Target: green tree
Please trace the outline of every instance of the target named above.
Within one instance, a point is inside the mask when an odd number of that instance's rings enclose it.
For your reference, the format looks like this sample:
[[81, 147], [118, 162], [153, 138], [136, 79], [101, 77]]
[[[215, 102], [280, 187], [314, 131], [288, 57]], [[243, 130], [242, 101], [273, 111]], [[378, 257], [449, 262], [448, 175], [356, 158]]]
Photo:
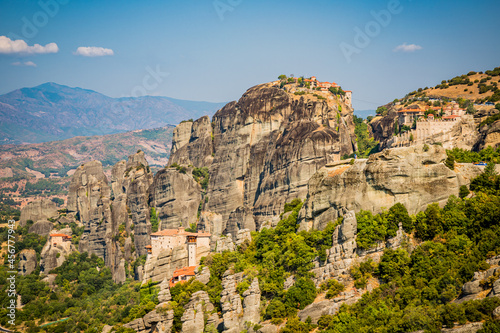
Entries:
[[421, 212], [417, 215], [415, 228], [416, 232], [415, 235], [419, 238], [423, 240], [430, 240], [434, 238], [438, 233], [442, 232], [443, 220], [441, 213], [441, 209], [437, 203], [433, 203], [428, 206], [424, 213]]
[[378, 266], [377, 270], [377, 274], [384, 280], [388, 282], [398, 278], [402, 278], [409, 273], [409, 268], [410, 258], [407, 252], [403, 249], [399, 249], [395, 250], [389, 248], [384, 250], [384, 253]]
[[397, 203], [390, 208], [387, 217], [388, 222], [391, 224], [391, 229], [395, 229], [399, 228], [399, 223], [402, 223], [403, 230], [409, 234], [413, 229], [413, 221], [411, 217], [410, 217], [406, 208], [403, 204]]
[[468, 196], [470, 192], [466, 185], [462, 185], [461, 187], [460, 185], [459, 192], [459, 197], [463, 199], [464, 198]]
[[294, 285], [287, 291], [284, 297], [284, 303], [287, 308], [294, 309], [303, 309], [314, 301], [317, 291], [313, 281], [309, 278], [302, 277], [298, 279]]
[[454, 170], [455, 162], [454, 158], [452, 157], [454, 156], [448, 156], [444, 163], [450, 170]]

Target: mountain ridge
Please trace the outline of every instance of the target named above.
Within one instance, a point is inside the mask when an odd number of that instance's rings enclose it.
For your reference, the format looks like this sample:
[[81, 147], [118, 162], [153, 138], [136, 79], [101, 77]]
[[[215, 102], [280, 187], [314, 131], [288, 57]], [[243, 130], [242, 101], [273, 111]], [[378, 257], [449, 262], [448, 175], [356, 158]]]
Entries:
[[78, 87], [70, 87], [52, 82], [48, 82], [31, 88], [20, 88], [0, 96], [0, 144], [36, 143], [66, 139], [76, 136], [103, 135], [135, 130], [157, 128], [170, 124], [175, 125], [184, 119], [195, 118], [205, 115], [211, 115], [225, 104], [200, 101], [190, 101], [161, 96], [150, 96], [113, 98], [92, 90]]

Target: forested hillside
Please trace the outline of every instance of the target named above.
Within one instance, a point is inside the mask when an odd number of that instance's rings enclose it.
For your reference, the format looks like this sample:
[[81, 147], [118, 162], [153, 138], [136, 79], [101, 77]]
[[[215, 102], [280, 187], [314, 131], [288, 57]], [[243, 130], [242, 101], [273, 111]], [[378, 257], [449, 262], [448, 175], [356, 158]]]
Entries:
[[[491, 311], [500, 305], [500, 298], [492, 297], [460, 303], [455, 301], [461, 296], [462, 285], [471, 279], [476, 271], [484, 271], [490, 267], [487, 260], [500, 254], [500, 176], [496, 174], [491, 163], [470, 185], [471, 194], [462, 198], [451, 196], [443, 209], [434, 204], [415, 216], [409, 216], [403, 205], [398, 204], [386, 211], [376, 215], [364, 210], [357, 214], [358, 226], [356, 242], [360, 248], [368, 249], [394, 236], [400, 222], [409, 237], [400, 249], [385, 249], [380, 263], [368, 260], [350, 268], [350, 283], [329, 280], [317, 288], [311, 278], [314, 259], [321, 261], [325, 259], [325, 250], [332, 246], [332, 235], [342, 219], [332, 222], [322, 231], [297, 231], [297, 214], [303, 204], [298, 199], [284, 206], [284, 216], [276, 228], [253, 233], [252, 241], [240, 245], [236, 251], [211, 254], [201, 262], [210, 269], [210, 281], [205, 285], [193, 279], [185, 284], [179, 284], [169, 290], [173, 298], [167, 306], [174, 311], [174, 332], [180, 331], [184, 308], [193, 293], [200, 290], [206, 290], [220, 313], [221, 279], [225, 271], [230, 268], [234, 272], [245, 272], [245, 279], [236, 286], [240, 296], [248, 288], [253, 278], [258, 277], [262, 298], [262, 320], [283, 325], [281, 332], [308, 332], [316, 328], [321, 332], [409, 332], [423, 329], [429, 332], [439, 331], [442, 326], [448, 327], [469, 322], [486, 321], [482, 332], [495, 332], [500, 329], [500, 323], [493, 319]], [[28, 332], [92, 332], [106, 324], [116, 325], [117, 332], [128, 332], [121, 325], [146, 314], [158, 304], [158, 286], [128, 280], [122, 285], [113, 284], [110, 272], [101, 259], [85, 254], [73, 253], [63, 265], [53, 271], [57, 276], [50, 286], [39, 275], [38, 269], [28, 276], [19, 276], [17, 281], [24, 308], [17, 313], [18, 330]], [[355, 288], [366, 292], [358, 302], [352, 305], [342, 305], [336, 315], [323, 315], [316, 324], [298, 319], [297, 311], [320, 299], [337, 297], [341, 292]], [[33, 248], [38, 256], [47, 238], [29, 233], [27, 227], [18, 229], [18, 249]], [[3, 289], [7, 282], [6, 264], [0, 268], [0, 283]], [[496, 276], [480, 283], [485, 292], [491, 289]], [[283, 289], [284, 280], [293, 275], [296, 283], [287, 290]], [[8, 326], [4, 308], [0, 317], [2, 326]], [[369, 292], [365, 288], [374, 281], [380, 285]], [[69, 318], [42, 328], [38, 324]], [[1, 228], [2, 241], [7, 240], [7, 228]], [[6, 302], [6, 293], [1, 293], [1, 301]]]

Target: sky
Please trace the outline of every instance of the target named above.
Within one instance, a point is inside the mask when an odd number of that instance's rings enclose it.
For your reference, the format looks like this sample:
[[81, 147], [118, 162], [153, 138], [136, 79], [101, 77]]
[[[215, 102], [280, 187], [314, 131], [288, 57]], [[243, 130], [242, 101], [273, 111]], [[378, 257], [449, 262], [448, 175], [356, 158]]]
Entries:
[[249, 88], [257, 84], [272, 81], [281, 74], [310, 77], [315, 76], [322, 81], [336, 82], [346, 90], [353, 90], [353, 107], [358, 110], [373, 109], [420, 87], [433, 86], [444, 80], [472, 71], [483, 71], [500, 66], [499, 20], [500, 4], [498, 0], [471, 1], [453, 0], [343, 0], [311, 0], [307, 1], [283, 0], [191, 0], [187, 1], [151, 0], [42, 0], [38, 1], [0, 0], [0, 94], [24, 87], [31, 87], [48, 82], [94, 90], [112, 97], [158, 95], [189, 100], [220, 102], [236, 100]]

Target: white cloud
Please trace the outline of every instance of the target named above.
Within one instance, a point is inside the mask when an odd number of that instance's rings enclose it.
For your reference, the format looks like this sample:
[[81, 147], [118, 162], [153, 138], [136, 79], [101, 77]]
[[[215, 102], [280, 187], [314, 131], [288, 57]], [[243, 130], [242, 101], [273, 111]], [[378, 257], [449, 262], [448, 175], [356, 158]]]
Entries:
[[32, 45], [34, 46], [29, 46], [25, 41], [21, 40], [12, 40], [5, 36], [0, 36], [0, 54], [11, 54], [26, 55], [35, 54], [58, 53], [59, 49], [56, 43], [50, 43], [44, 46], [37, 44]]
[[34, 62], [30, 61], [25, 61], [27, 62], [16, 62], [12, 63], [12, 65], [17, 66], [24, 66], [33, 67], [37, 67], [37, 66]]
[[99, 47], [78, 47], [76, 51], [74, 54], [88, 57], [109, 56], [114, 54], [113, 50], [111, 49]]
[[412, 52], [423, 49], [422, 48], [422, 46], [414, 44], [410, 44], [404, 43], [395, 48], [393, 51], [396, 52], [400, 52], [398, 51], [405, 52]]

